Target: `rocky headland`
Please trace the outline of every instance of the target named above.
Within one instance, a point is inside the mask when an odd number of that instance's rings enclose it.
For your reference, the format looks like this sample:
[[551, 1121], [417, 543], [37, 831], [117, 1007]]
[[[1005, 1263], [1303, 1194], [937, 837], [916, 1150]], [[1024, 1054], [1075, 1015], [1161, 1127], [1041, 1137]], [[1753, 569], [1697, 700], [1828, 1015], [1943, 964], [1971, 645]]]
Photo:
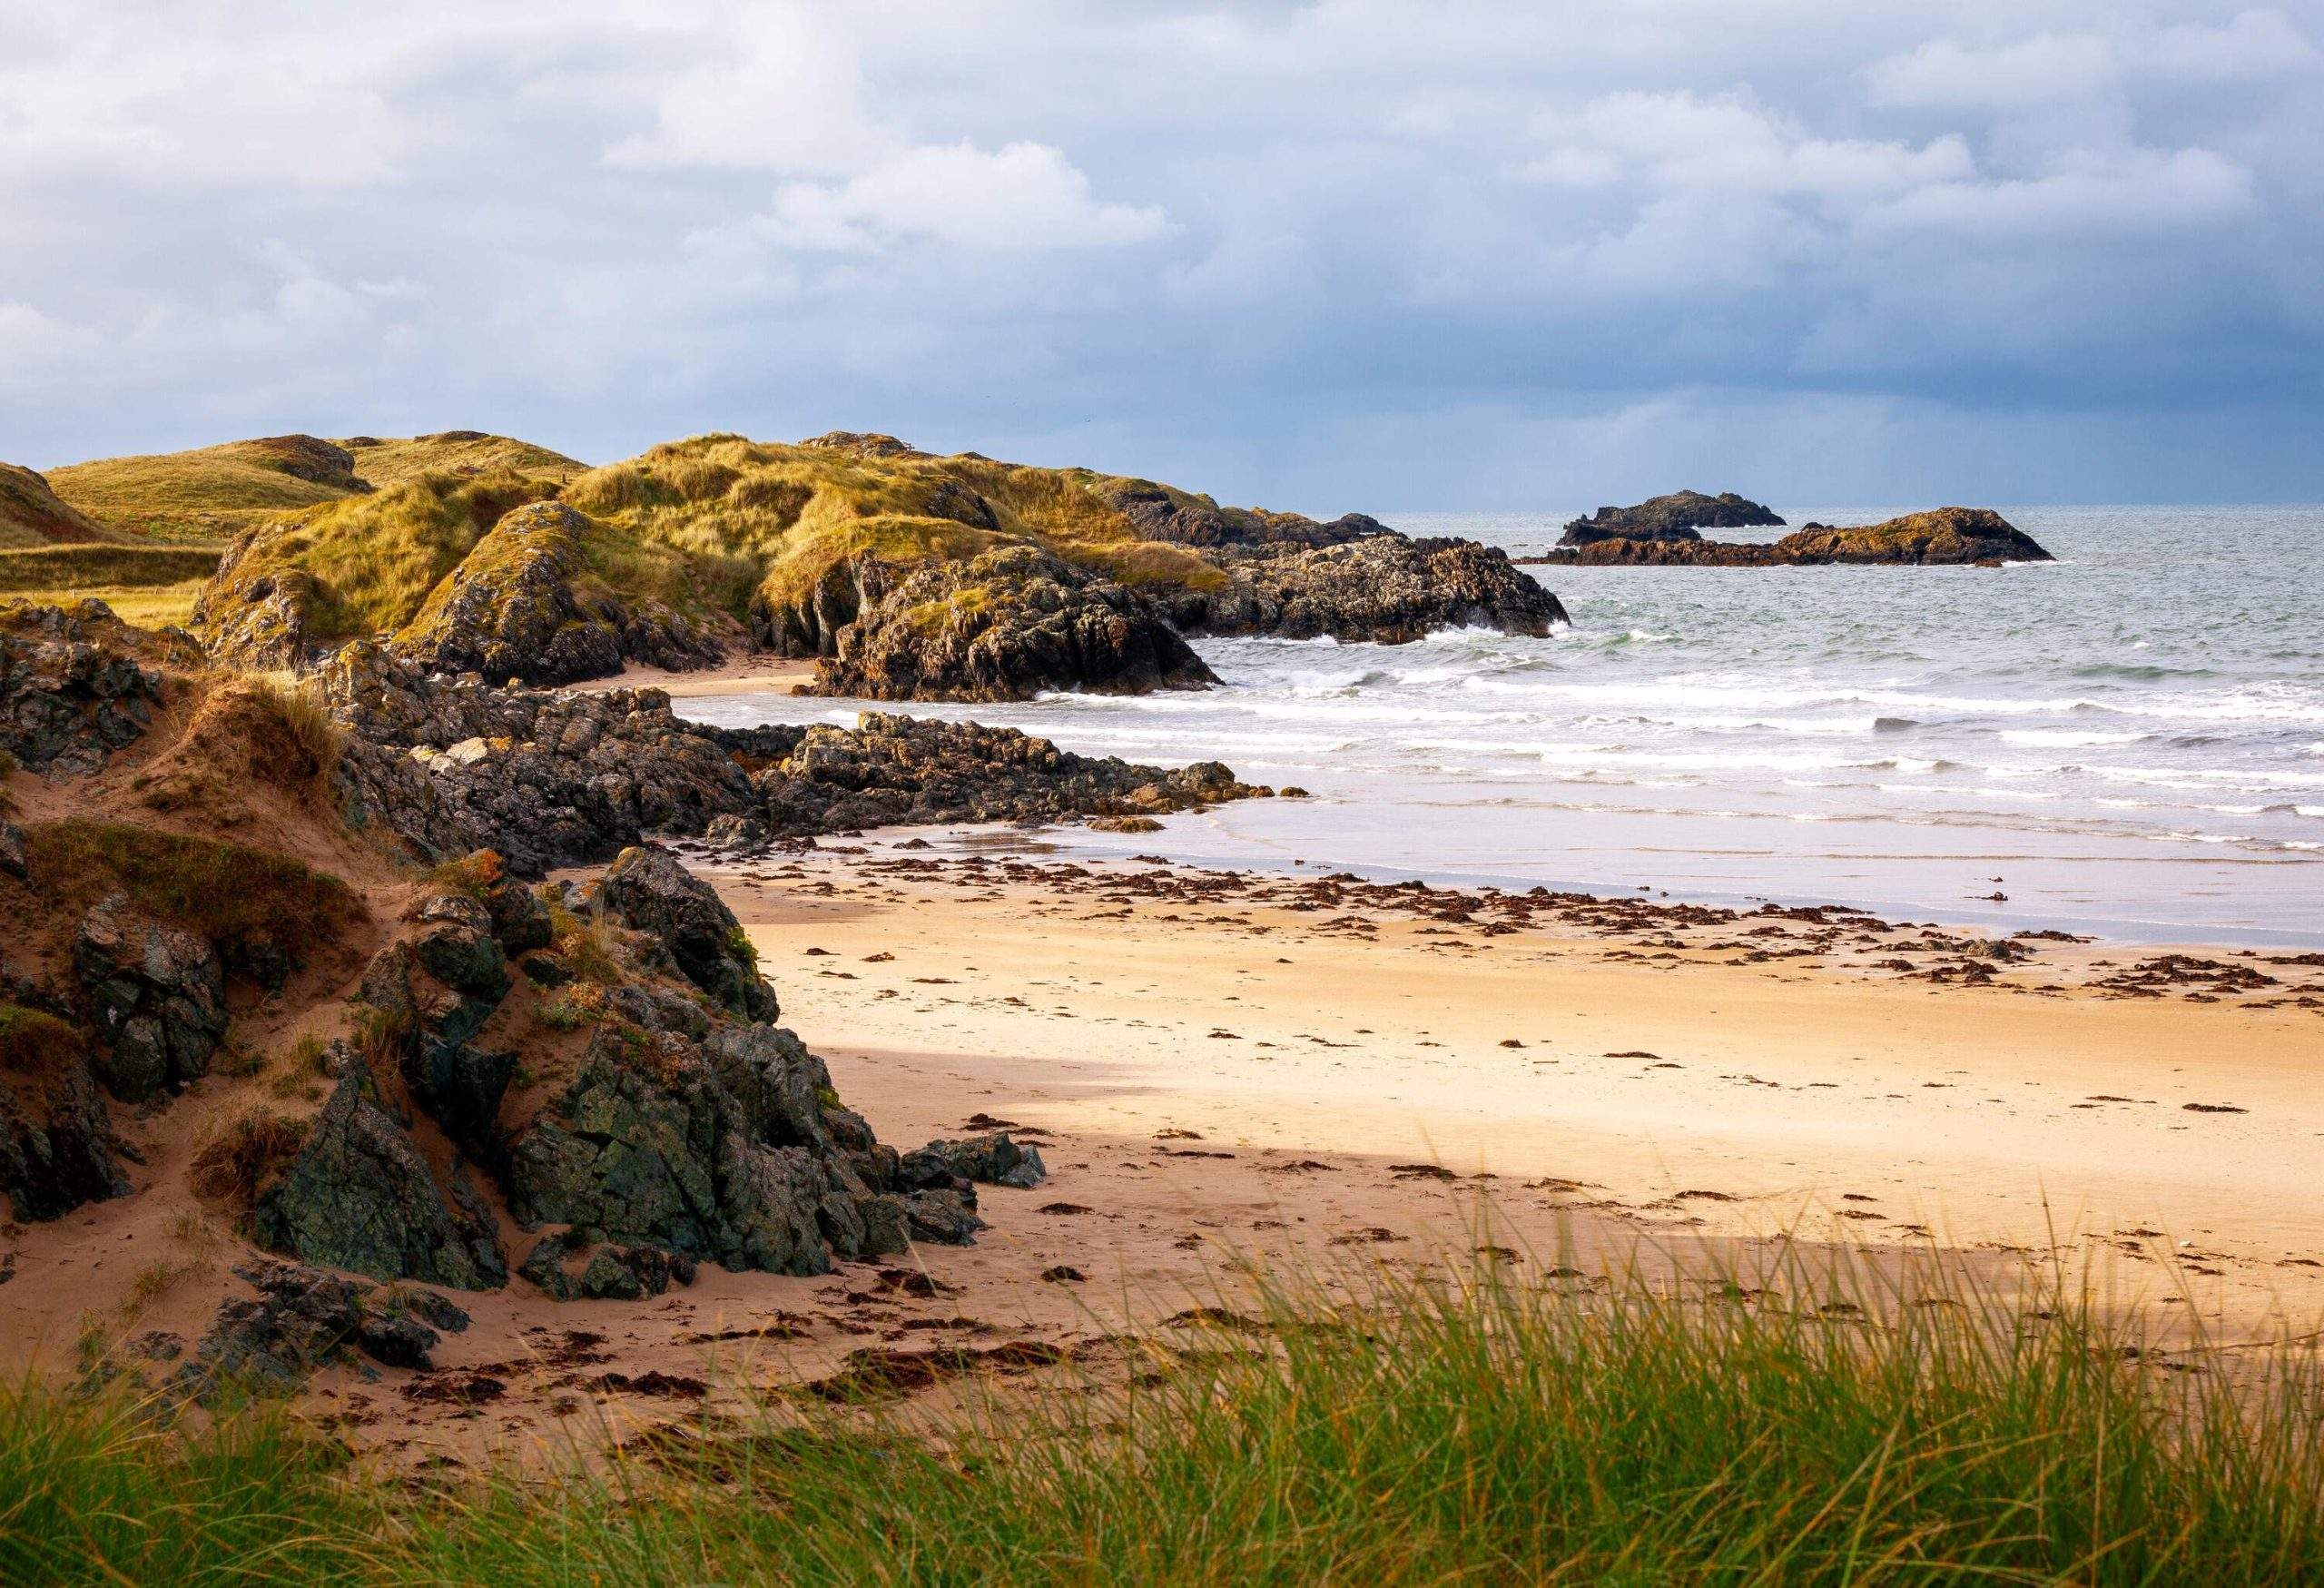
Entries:
[[2005, 562], [2040, 562], [2055, 560], [2041, 545], [1992, 509], [1955, 507], [1912, 514], [1870, 526], [1838, 528], [1813, 523], [1768, 544], [1704, 540], [1692, 528], [1669, 529], [1646, 538], [1621, 534], [1577, 539], [1574, 527], [1551, 554], [1525, 561], [1543, 564], [1729, 567], [1738, 567], [1852, 564], [1997, 566]]
[[1360, 513], [1322, 522], [1292, 513], [1234, 508], [1152, 480], [926, 453], [890, 436], [836, 431], [790, 446], [717, 434], [660, 446], [599, 469], [508, 438], [449, 431], [403, 440], [281, 436], [160, 457], [106, 459], [56, 470], [49, 518], [132, 543], [210, 536], [223, 551], [187, 626], [222, 663], [246, 668], [313, 670], [353, 641], [373, 641], [422, 668], [541, 686], [615, 676], [632, 664], [682, 671], [753, 653], [814, 663], [814, 692], [896, 701], [1011, 701], [1058, 689], [1129, 693], [1216, 686], [1187, 635], [1253, 634], [1402, 643], [1444, 626], [1475, 624], [1538, 635], [1564, 616], [1555, 598], [1499, 553], [1468, 542], [1413, 540]]

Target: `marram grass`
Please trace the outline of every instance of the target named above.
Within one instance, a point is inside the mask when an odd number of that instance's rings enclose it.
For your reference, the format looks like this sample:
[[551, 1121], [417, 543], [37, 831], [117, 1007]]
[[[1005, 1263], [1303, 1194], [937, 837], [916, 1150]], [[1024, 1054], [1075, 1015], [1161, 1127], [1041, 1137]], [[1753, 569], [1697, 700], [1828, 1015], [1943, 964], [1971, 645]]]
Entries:
[[[806, 1583], [2291, 1583], [2324, 1581], [2317, 1377], [2299, 1346], [2273, 1346], [2230, 1373], [2225, 1352], [2173, 1354], [2201, 1371], [2165, 1371], [2069, 1297], [2009, 1307], [1971, 1292], [1907, 1294], [1864, 1277], [1794, 1273], [1774, 1291], [1528, 1281], [1526, 1265], [1442, 1287], [1377, 1274], [1354, 1287], [1292, 1282], [1216, 1331], [1161, 1330], [1180, 1346], [1161, 1373], [1001, 1389], [929, 1432], [873, 1411], [773, 1409], [744, 1427], [710, 1425], [606, 1460], [398, 1484], [367, 1472], [265, 1406], [175, 1430], [146, 1406], [21, 1391], [0, 1401], [0, 1581], [32, 1582]], [[1835, 1283], [1877, 1294], [1835, 1307]]]

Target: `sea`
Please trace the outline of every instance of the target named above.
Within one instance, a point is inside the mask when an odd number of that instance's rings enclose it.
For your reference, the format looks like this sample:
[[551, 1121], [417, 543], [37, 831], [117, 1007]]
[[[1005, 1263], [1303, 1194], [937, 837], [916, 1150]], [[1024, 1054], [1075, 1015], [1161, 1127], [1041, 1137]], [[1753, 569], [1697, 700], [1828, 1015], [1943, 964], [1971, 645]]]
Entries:
[[[1021, 727], [1078, 752], [1167, 764], [1219, 759], [1248, 781], [1304, 787], [1313, 798], [1233, 803], [1136, 836], [1053, 829], [1037, 837], [1044, 851], [1093, 856], [1150, 853], [1182, 862], [1728, 902], [1846, 902], [1888, 917], [2000, 929], [2054, 928], [2146, 943], [2324, 944], [2324, 507], [2052, 507], [2002, 509], [2059, 560], [1997, 567], [1532, 568], [1573, 618], [1545, 639], [1461, 629], [1403, 646], [1240, 639], [1197, 644], [1226, 688], [1134, 697], [1059, 694], [1018, 705], [911, 705], [911, 712]], [[1548, 549], [1571, 510], [1551, 513], [1382, 515], [1408, 534], [1466, 536], [1523, 557]], [[680, 701], [682, 712], [708, 722], [848, 721], [873, 703], [750, 695]], [[1905, 508], [1776, 506], [1792, 522], [1867, 523]]]

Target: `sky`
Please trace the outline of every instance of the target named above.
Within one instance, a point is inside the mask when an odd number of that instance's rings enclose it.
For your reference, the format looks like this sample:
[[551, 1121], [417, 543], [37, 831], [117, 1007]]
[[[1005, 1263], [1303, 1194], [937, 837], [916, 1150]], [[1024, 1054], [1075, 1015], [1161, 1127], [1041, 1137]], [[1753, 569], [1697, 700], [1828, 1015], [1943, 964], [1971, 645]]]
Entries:
[[1312, 5], [697, 3], [77, 3], [0, 10], [0, 459], [38, 466], [256, 435], [503, 430], [599, 462], [708, 429], [786, 440], [835, 428], [888, 430], [925, 448], [1133, 472], [1275, 508], [1576, 510], [1684, 486], [1795, 503], [2324, 501], [2324, 5], [1578, 0], [1551, 5], [1341, 0]]

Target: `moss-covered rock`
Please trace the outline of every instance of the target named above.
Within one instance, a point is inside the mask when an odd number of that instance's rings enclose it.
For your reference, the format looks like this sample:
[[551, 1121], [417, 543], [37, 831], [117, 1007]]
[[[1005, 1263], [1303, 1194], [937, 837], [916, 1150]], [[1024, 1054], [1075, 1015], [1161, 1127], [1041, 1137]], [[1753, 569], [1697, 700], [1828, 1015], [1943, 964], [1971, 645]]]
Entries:
[[1077, 689], [1106, 693], [1143, 693], [1157, 688], [1200, 688], [1218, 681], [1149, 597], [1036, 546], [1016, 544], [959, 561], [931, 561], [902, 569], [868, 561], [850, 568], [861, 602], [818, 678], [821, 692], [881, 699], [1001, 701], [1027, 699], [1046, 690]]
[[439, 1177], [401, 1123], [369, 1096], [371, 1078], [359, 1064], [344, 1076], [308, 1134], [306, 1143], [286, 1177], [262, 1192], [252, 1212], [258, 1238], [270, 1248], [310, 1262], [385, 1278], [407, 1277], [468, 1289], [493, 1288], [507, 1283], [507, 1261], [490, 1212], [464, 1176]]
[[633, 567], [629, 589], [619, 592], [600, 569], [617, 557], [653, 562], [652, 555], [614, 544], [615, 535], [565, 504], [543, 502], [507, 513], [431, 591], [420, 609], [390, 642], [394, 648], [432, 670], [480, 673], [491, 680], [556, 683], [608, 676], [632, 659], [674, 669], [709, 665], [743, 639], [737, 624], [724, 613], [696, 605], [691, 615], [639, 586], [652, 582], [676, 593], [685, 583], [677, 557], [665, 552], [658, 578], [640, 579]]

